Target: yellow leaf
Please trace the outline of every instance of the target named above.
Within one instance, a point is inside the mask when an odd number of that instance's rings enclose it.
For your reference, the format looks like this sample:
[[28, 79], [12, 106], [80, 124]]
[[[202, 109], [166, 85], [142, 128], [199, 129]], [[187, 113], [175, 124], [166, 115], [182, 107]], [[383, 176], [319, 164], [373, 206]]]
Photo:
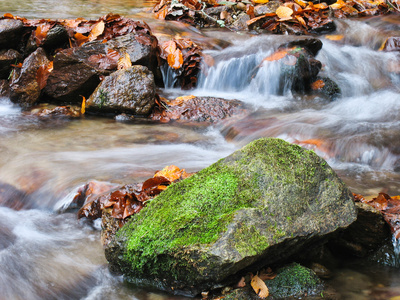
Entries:
[[329, 6], [333, 9], [339, 9], [345, 6], [346, 6], [346, 2], [345, 2], [342, 0], [338, 0], [337, 2]]
[[105, 27], [105, 23], [103, 21], [99, 21], [101, 22], [96, 23], [93, 27], [88, 37], [90, 42], [94, 40], [104, 32]]
[[293, 10], [291, 8], [283, 6], [279, 6], [277, 10], [276, 11], [277, 16], [281, 19], [291, 19], [291, 15], [293, 14]]
[[333, 41], [338, 41], [343, 39], [344, 37], [344, 35], [326, 35], [325, 38]]
[[82, 115], [86, 113], [85, 112], [86, 98], [84, 96], [80, 96], [83, 98], [81, 108], [81, 113]]
[[195, 98], [195, 96], [193, 95], [190, 95], [186, 96], [182, 96], [178, 97], [172, 101], [167, 104], [170, 106], [175, 106], [179, 105], [188, 100]]
[[132, 63], [129, 55], [126, 51], [123, 56], [118, 59], [118, 70], [124, 69], [128, 69], [128, 68], [132, 67]]
[[329, 8], [327, 7], [329, 6], [324, 3], [320, 3], [318, 4], [314, 4], [313, 8], [314, 7], [316, 9], [324, 9]]
[[265, 298], [268, 297], [269, 293], [269, 291], [264, 281], [257, 275], [256, 275], [252, 278], [251, 283], [251, 285], [256, 294], [261, 298]]
[[261, 4], [265, 4], [269, 2], [269, 0], [254, 0], [254, 3]]

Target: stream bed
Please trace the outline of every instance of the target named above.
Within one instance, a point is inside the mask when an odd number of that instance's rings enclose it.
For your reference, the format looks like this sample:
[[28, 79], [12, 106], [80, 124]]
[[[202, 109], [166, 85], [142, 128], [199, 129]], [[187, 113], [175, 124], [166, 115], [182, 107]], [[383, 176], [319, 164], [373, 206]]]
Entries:
[[[111, 12], [146, 21], [158, 37], [185, 36], [208, 48], [205, 52], [214, 58], [215, 64], [200, 75], [198, 88], [189, 92], [167, 87], [158, 91], [161, 96], [173, 97], [185, 95], [212, 96], [241, 100], [251, 108], [252, 113], [245, 117], [232, 119], [213, 126], [199, 126], [175, 123], [163, 124], [138, 119], [122, 123], [110, 118], [90, 117], [73, 120], [40, 120], [30, 117], [6, 98], [0, 98], [0, 181], [31, 192], [32, 209], [17, 211], [0, 206], [0, 299], [104, 299], [176, 300], [188, 298], [141, 290], [127, 285], [122, 279], [109, 273], [100, 240], [100, 225], [78, 220], [73, 213], [58, 214], [57, 209], [75, 188], [91, 180], [108, 181], [123, 184], [134, 183], [153, 176], [154, 172], [172, 164], [191, 172], [200, 170], [257, 138], [270, 136], [301, 144], [326, 159], [353, 192], [374, 198], [382, 191], [392, 196], [400, 194], [400, 57], [399, 53], [377, 51], [388, 36], [400, 36], [400, 22], [397, 16], [376, 17], [363, 20], [339, 20], [337, 33], [345, 37], [339, 41], [333, 41], [321, 35], [323, 47], [316, 58], [322, 62], [324, 74], [336, 81], [342, 90], [342, 96], [331, 103], [318, 98], [300, 97], [287, 92], [282, 95], [277, 95], [276, 68], [262, 65], [262, 60], [273, 52], [280, 44], [298, 37], [236, 33], [225, 30], [199, 30], [174, 22], [167, 23], [155, 20], [145, 11], [155, 3], [151, 1], [105, 0], [14, 0], [0, 2], [0, 14], [9, 13], [28, 18], [73, 18], [82, 17], [94, 19]], [[383, 255], [384, 264], [364, 263], [350, 260], [341, 262], [335, 269], [330, 284], [337, 290], [339, 299], [389, 299], [400, 294], [399, 245], [396, 244]], [[252, 71], [261, 64], [255, 77]]]

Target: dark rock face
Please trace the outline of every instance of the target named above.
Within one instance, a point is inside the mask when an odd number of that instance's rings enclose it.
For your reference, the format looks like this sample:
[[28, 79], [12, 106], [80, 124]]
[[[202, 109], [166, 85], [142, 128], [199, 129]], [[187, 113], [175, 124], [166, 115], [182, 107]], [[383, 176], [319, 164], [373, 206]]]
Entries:
[[80, 103], [83, 99], [79, 96], [89, 97], [100, 82], [99, 76], [105, 74], [109, 74], [108, 69], [116, 69], [116, 63], [105, 66], [107, 69], [99, 67], [98, 61], [89, 58], [99, 55], [107, 55], [107, 50], [104, 44], [97, 42], [90, 42], [81, 47], [74, 48], [63, 50], [56, 54], [53, 63], [53, 70], [50, 74], [44, 91], [46, 95], [52, 98], [59, 103], [67, 102], [72, 103]]
[[293, 47], [298, 46], [296, 47], [301, 47], [307, 50], [310, 54], [311, 55], [315, 57], [322, 48], [323, 44], [321, 40], [313, 38], [309, 39], [304, 39], [292, 41], [284, 45], [280, 46], [281, 47]]
[[56, 25], [48, 31], [46, 36], [42, 43], [42, 47], [51, 52], [52, 49], [64, 47], [64, 49], [67, 42], [68, 44], [68, 39], [69, 37], [66, 28], [60, 25]]
[[0, 22], [0, 49], [4, 48], [8, 49], [17, 47], [19, 43], [20, 39], [20, 35], [22, 34], [23, 30], [23, 23], [21, 20], [7, 19], [1, 19]]
[[189, 178], [172, 185], [153, 200], [138, 214], [117, 232], [115, 239], [109, 244], [105, 251], [112, 270], [124, 273], [133, 282], [147, 282], [155, 287], [173, 292], [196, 294], [203, 290], [217, 287], [230, 276], [246, 268], [256, 266], [260, 268], [286, 259], [304, 249], [312, 243], [326, 239], [329, 234], [349, 226], [356, 218], [356, 211], [351, 193], [325, 161], [312, 152], [278, 139], [264, 138], [255, 141]]
[[391, 239], [391, 234], [390, 229], [383, 216], [382, 213], [369, 205], [364, 203], [357, 202], [356, 204], [358, 211], [358, 215], [357, 220], [344, 231], [338, 239], [335, 239], [330, 242], [330, 246], [334, 253], [340, 253], [346, 255], [351, 255], [359, 257], [365, 257], [382, 246], [386, 240]]
[[50, 61], [49, 61], [43, 48], [39, 48], [26, 58], [23, 63], [19, 76], [12, 80], [10, 85], [11, 91], [11, 97], [10, 97], [12, 101], [18, 103], [22, 106], [26, 107], [30, 106], [38, 100], [41, 92], [37, 78], [37, 73], [39, 68], [43, 65], [47, 65]]
[[94, 111], [106, 113], [128, 113], [136, 115], [148, 115], [155, 104], [155, 86], [153, 74], [144, 66], [134, 66], [130, 68], [117, 71], [106, 77], [96, 89], [87, 101], [86, 106], [87, 111]]
[[14, 64], [22, 58], [21, 54], [18, 51], [11, 49], [7, 50], [1, 50], [0, 53], [0, 79], [8, 79], [11, 69], [11, 64]]
[[0, 80], [0, 97], [9, 97], [10, 95], [10, 89], [9, 84], [7, 80]]

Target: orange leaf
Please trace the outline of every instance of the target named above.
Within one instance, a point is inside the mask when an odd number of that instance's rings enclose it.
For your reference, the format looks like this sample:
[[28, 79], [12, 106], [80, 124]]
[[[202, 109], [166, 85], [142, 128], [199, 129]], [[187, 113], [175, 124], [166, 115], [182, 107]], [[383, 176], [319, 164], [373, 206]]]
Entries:
[[172, 41], [168, 41], [164, 43], [163, 43], [162, 47], [166, 53], [170, 54], [175, 52], [175, 51], [177, 47], [177, 46], [175, 42], [171, 40]]
[[85, 43], [86, 43], [89, 39], [90, 38], [80, 33], [75, 33], [74, 37], [76, 41], [78, 46], [80, 46]]
[[195, 95], [191, 95], [187, 96], [184, 96], [178, 97], [172, 101], [167, 104], [170, 106], [176, 106], [181, 104], [186, 101], [197, 97], [193, 96]]
[[[264, 15], [250, 19], [251, 20], [246, 21], [246, 24], [249, 26], [257, 21], [266, 17], [268, 17], [266, 16], [270, 14], [266, 14]], [[276, 13], [272, 14], [275, 15], [275, 14]]]
[[344, 35], [337, 34], [339, 35], [326, 35], [325, 38], [333, 41], [338, 41], [343, 39], [344, 37]]
[[171, 165], [163, 168], [162, 170], [155, 173], [154, 177], [164, 177], [168, 179], [169, 181], [173, 182], [181, 178], [182, 173], [186, 172], [185, 171], [184, 169], [179, 169], [179, 167], [172, 165]]
[[274, 61], [279, 60], [285, 57], [288, 53], [287, 49], [283, 49], [275, 52], [271, 55], [263, 59], [263, 61]]
[[164, 20], [166, 16], [168, 13], [168, 8], [169, 10], [168, 6], [165, 6], [157, 12], [155, 13], [155, 17], [158, 19]]
[[318, 90], [323, 88], [325, 85], [324, 81], [320, 79], [318, 80], [317, 80], [311, 84], [311, 88], [314, 90]]
[[42, 89], [46, 86], [47, 80], [49, 76], [53, 69], [53, 63], [52, 61], [45, 65], [41, 65], [37, 71], [36, 78], [37, 81], [39, 85], [39, 88]]
[[42, 24], [38, 25], [35, 31], [35, 38], [37, 46], [39, 46], [46, 37], [48, 32], [51, 27], [51, 24], [47, 23]]
[[328, 8], [328, 5], [324, 3], [320, 3], [318, 4], [314, 4], [314, 8], [319, 10], [320, 9], [324, 9]]
[[176, 49], [175, 52], [168, 54], [167, 60], [168, 64], [171, 68], [178, 69], [182, 66], [183, 62], [183, 57], [182, 53], [180, 49]]
[[123, 69], [127, 69], [131, 67], [132, 67], [132, 63], [129, 55], [126, 51], [125, 54], [121, 57], [118, 60], [118, 70]]
[[342, 1], [344, 0], [339, 0], [335, 3], [330, 5], [331, 8], [334, 9], [339, 9], [347, 5], [346, 2]]
[[13, 19], [14, 19], [14, 16], [13, 15], [9, 13], [5, 13], [3, 16], [4, 18]]
[[293, 14], [293, 10], [291, 8], [284, 6], [279, 6], [277, 10], [276, 11], [276, 15], [281, 19], [285, 19], [285, 20], [293, 18], [290, 16]]
[[251, 283], [251, 285], [256, 294], [261, 298], [265, 298], [269, 296], [269, 291], [264, 281], [257, 275], [256, 275], [252, 278]]
[[296, 3], [302, 7], [303, 8], [305, 8], [307, 5], [307, 3], [301, 0], [294, 0], [295, 2]]
[[81, 113], [82, 115], [85, 114], [86, 99], [84, 96], [80, 96], [83, 98], [81, 108]]
[[90, 33], [88, 37], [89, 41], [93, 41], [94, 40], [104, 32], [105, 27], [105, 23], [103, 21], [99, 21], [101, 22], [96, 23], [92, 28]]
[[299, 23], [305, 27], [307, 27], [306, 23], [303, 17], [299, 16], [296, 15], [295, 17], [299, 22]]

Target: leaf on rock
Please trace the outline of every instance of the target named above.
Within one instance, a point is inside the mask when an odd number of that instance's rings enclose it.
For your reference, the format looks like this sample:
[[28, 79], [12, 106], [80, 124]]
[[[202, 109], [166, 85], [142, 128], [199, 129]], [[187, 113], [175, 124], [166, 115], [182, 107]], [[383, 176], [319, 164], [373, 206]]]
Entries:
[[173, 53], [168, 54], [167, 59], [168, 64], [170, 67], [174, 69], [178, 69], [182, 67], [183, 61], [183, 57], [182, 53], [180, 49], [176, 49]]
[[82, 34], [78, 32], [74, 34], [74, 39], [76, 40], [77, 46], [80, 46], [87, 42], [89, 39], [89, 37]]
[[259, 4], [265, 4], [269, 2], [269, 0], [255, 0], [252, 2]]
[[279, 60], [283, 58], [288, 55], [288, 49], [283, 49], [275, 52], [269, 56], [263, 59], [263, 61], [274, 61]]
[[40, 46], [43, 41], [46, 37], [49, 30], [52, 26], [51, 24], [46, 22], [47, 23], [45, 23], [38, 25], [35, 31], [35, 39], [37, 46]]
[[175, 106], [180, 105], [184, 102], [191, 99], [196, 98], [194, 95], [189, 95], [187, 96], [182, 96], [178, 97], [173, 100], [169, 102], [168, 103], [169, 106]]
[[99, 21], [93, 26], [88, 37], [88, 41], [92, 41], [96, 39], [98, 39], [96, 38], [102, 34], [103, 34], [105, 27], [105, 23], [103, 21]]
[[276, 15], [279, 17], [279, 21], [288, 20], [292, 19], [293, 10], [291, 8], [284, 6], [279, 6], [276, 11]]
[[251, 283], [251, 285], [256, 294], [261, 298], [265, 298], [269, 296], [269, 291], [264, 281], [257, 275], [256, 275], [252, 278]]
[[342, 0], [339, 0], [335, 3], [330, 5], [331, 8], [334, 9], [340, 9], [346, 6], [348, 4]]
[[131, 67], [132, 67], [132, 63], [129, 55], [126, 51], [123, 56], [118, 59], [118, 65], [117, 69], [119, 70], [123, 69], [127, 69]]
[[185, 169], [182, 169], [182, 170], [178, 167], [174, 165], [169, 165], [171, 166], [167, 166], [160, 171], [156, 172], [154, 176], [161, 176], [165, 178], [166, 178], [172, 182], [173, 182], [182, 178], [182, 177], [186, 178], [185, 176], [186, 174]]
[[317, 90], [322, 89], [325, 85], [324, 81], [320, 79], [318, 80], [317, 80], [311, 84], [312, 91], [313, 90]]
[[53, 69], [53, 63], [52, 61], [47, 64], [43, 65], [42, 65], [38, 68], [36, 78], [37, 81], [41, 90], [46, 86], [48, 78]]

